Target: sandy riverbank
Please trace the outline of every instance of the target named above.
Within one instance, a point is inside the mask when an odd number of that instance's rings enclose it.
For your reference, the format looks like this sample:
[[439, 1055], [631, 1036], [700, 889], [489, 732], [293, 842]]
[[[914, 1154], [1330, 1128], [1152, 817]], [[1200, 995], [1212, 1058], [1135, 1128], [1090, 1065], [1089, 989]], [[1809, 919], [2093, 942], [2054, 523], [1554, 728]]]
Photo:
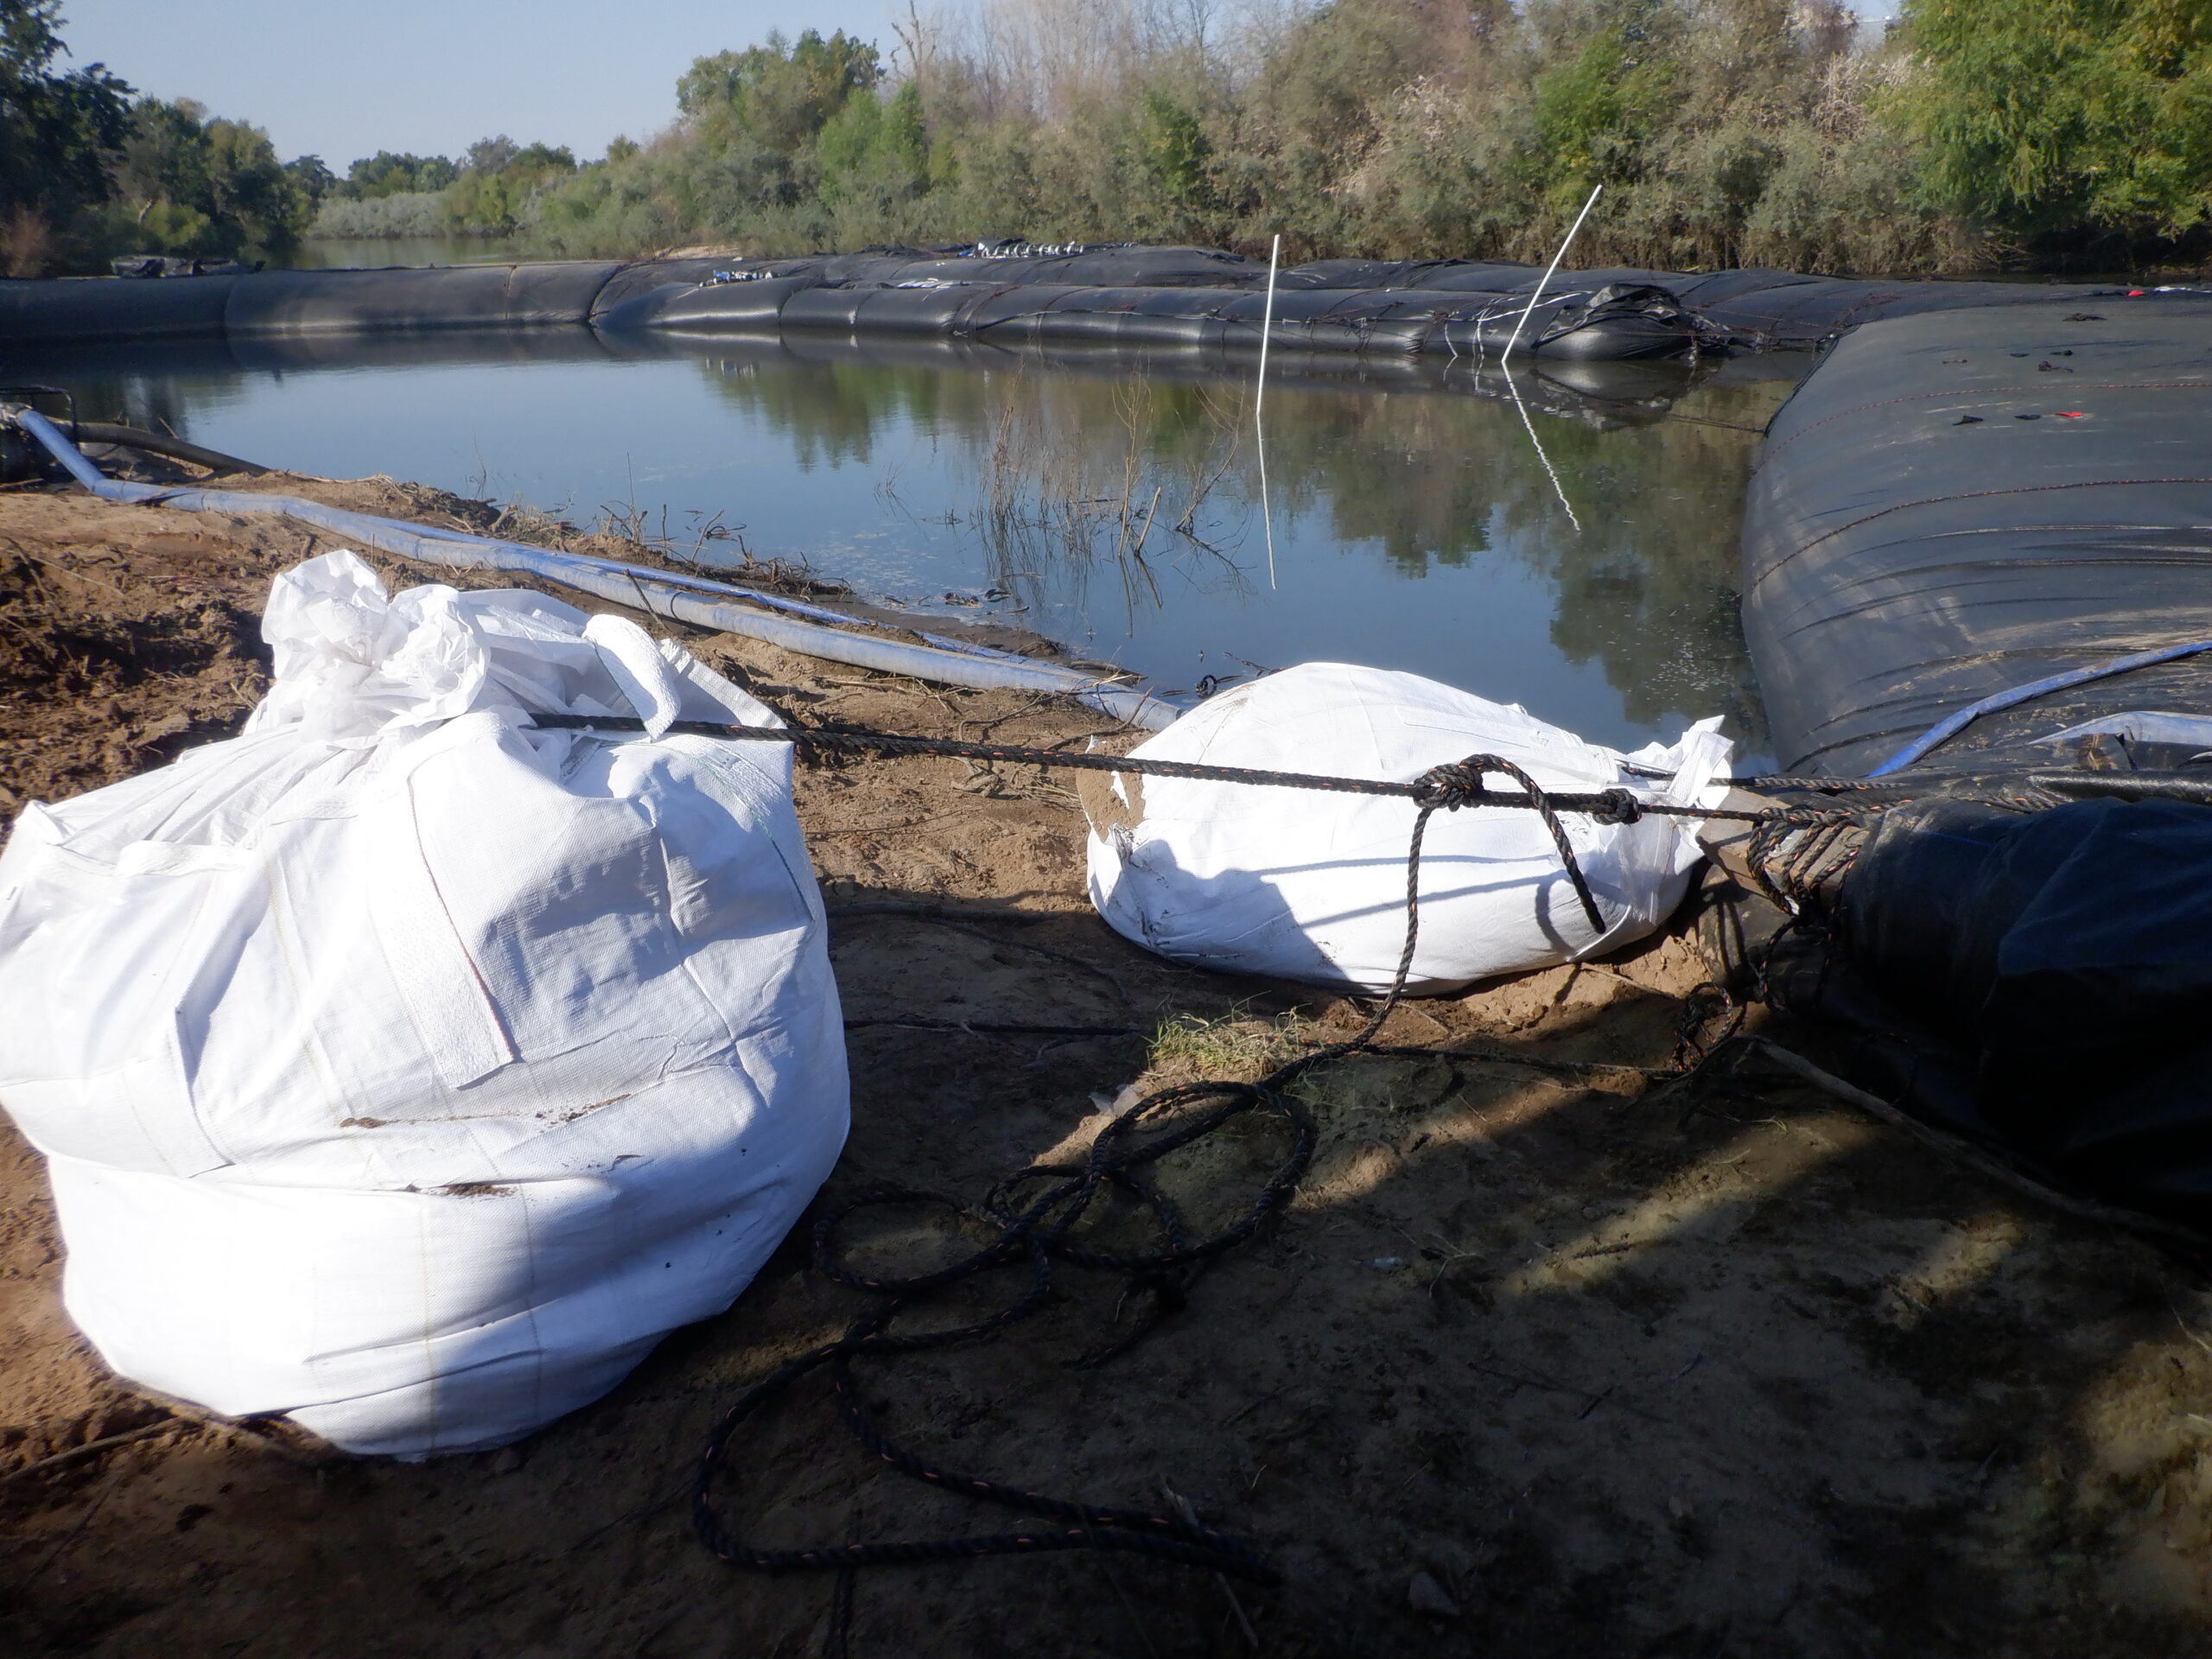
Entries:
[[[1115, 1312], [1103, 1281], [995, 1344], [861, 1376], [908, 1441], [958, 1469], [1109, 1503], [1153, 1507], [1168, 1484], [1215, 1524], [1258, 1541], [1287, 1576], [1282, 1591], [1236, 1592], [1267, 1655], [2178, 1655], [2202, 1650], [2212, 1609], [2212, 1295], [2150, 1246], [2046, 1214], [1793, 1083], [1688, 1101], [1626, 1069], [1666, 1065], [1682, 996], [1703, 975], [1684, 940], [1668, 937], [1604, 967], [1554, 970], [1400, 1013], [1390, 1039], [1522, 1057], [1353, 1060], [1314, 1081], [1320, 1159], [1283, 1223], [1222, 1262], [1147, 1342], [1098, 1371], [1068, 1370]], [[679, 1493], [700, 1437], [738, 1389], [849, 1318], [852, 1304], [788, 1244], [728, 1315], [673, 1337], [613, 1395], [505, 1452], [413, 1465], [330, 1460], [168, 1414], [108, 1376], [60, 1311], [60, 1252], [37, 1156], [0, 1130], [0, 1649], [124, 1656], [800, 1656], [819, 1651], [830, 1580], [732, 1573], [692, 1540]], [[1250, 1074], [1286, 1033], [1349, 1031], [1355, 1010], [1286, 988], [1179, 970], [1124, 944], [1094, 918], [1081, 891], [1083, 817], [1065, 779], [919, 759], [803, 772], [798, 807], [830, 903], [855, 1078], [854, 1138], [827, 1196], [883, 1180], [966, 1193], [1096, 1133], [1096, 1104], [1134, 1079]], [[256, 617], [271, 574], [311, 550], [304, 532], [30, 490], [0, 493], [0, 816], [125, 776], [234, 731], [265, 682]], [[1066, 1556], [874, 1572], [860, 1582], [857, 1654], [1205, 1656], [1249, 1649], [1220, 1584], [1140, 1558]], [[860, 1452], [817, 1401], [753, 1433], [729, 1517], [757, 1540], [792, 1544], [999, 1529], [1003, 1519], [925, 1491]], [[1118, 740], [1098, 715], [1053, 701], [924, 687], [713, 635], [685, 643], [768, 700], [804, 715], [1030, 744]], [[259, 485], [399, 516], [480, 526], [491, 510], [410, 485], [270, 477]], [[961, 1023], [1126, 1027], [1082, 1039], [926, 1028]], [[1215, 1163], [1184, 1175], [1194, 1206], [1240, 1173]], [[396, 585], [438, 575], [377, 558]], [[1258, 1136], [1220, 1156], [1266, 1160]]]

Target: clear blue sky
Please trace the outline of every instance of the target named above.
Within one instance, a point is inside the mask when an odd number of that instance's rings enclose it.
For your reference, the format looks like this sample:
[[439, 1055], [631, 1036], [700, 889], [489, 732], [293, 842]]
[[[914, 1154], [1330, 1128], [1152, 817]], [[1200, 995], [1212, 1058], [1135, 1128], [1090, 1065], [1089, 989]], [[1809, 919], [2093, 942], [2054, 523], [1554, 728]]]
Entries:
[[598, 156], [615, 135], [643, 136], [674, 120], [674, 83], [695, 57], [756, 42], [772, 29], [845, 29], [893, 48], [887, 0], [67, 0], [62, 32], [75, 66], [101, 60], [144, 93], [197, 99], [216, 114], [251, 120], [269, 130], [281, 155], [317, 154], [341, 175], [349, 161], [382, 149], [450, 155], [493, 133], [571, 146], [582, 159]]

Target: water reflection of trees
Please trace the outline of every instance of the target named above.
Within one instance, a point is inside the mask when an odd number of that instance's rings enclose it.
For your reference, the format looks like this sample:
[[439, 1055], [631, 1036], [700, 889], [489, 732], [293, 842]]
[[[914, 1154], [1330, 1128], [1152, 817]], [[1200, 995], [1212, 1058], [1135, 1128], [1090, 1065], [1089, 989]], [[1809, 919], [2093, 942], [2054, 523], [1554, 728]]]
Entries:
[[[1757, 747], [1763, 724], [1736, 614], [1736, 531], [1752, 442], [1767, 401], [1759, 391], [1706, 385], [1681, 405], [1701, 418], [1608, 425], [1536, 413], [1527, 424], [1510, 402], [1421, 390], [1347, 391], [1296, 385], [1270, 389], [1266, 435], [1276, 534], [1319, 524], [1347, 553], [1379, 554], [1385, 581], [1508, 556], [1552, 584], [1558, 595], [1550, 638], [1570, 664], [1598, 665], [1637, 725], [1659, 725], [1667, 716], [1722, 712]], [[787, 437], [803, 465], [868, 461], [887, 423], [929, 435], [948, 468], [963, 470], [973, 508], [963, 519], [987, 549], [996, 581], [1014, 593], [1043, 578], [1080, 603], [1099, 581], [1119, 582], [1124, 604], [1155, 604], [1157, 563], [1169, 560], [1203, 586], [1237, 579], [1259, 563], [1257, 456], [1249, 433], [1248, 382], [1130, 373], [1061, 373], [1012, 359], [996, 369], [786, 360], [716, 365], [721, 391]]]
[[[1558, 593], [1551, 639], [1571, 663], [1599, 663], [1634, 721], [1649, 726], [1668, 713], [1726, 712], [1737, 733], [1764, 731], [1736, 609], [1737, 531], [1753, 438], [1750, 432], [1673, 419], [1605, 429], [1570, 420], [1535, 420], [1535, 442], [1511, 405], [1465, 397], [1340, 399], [1309, 393], [1285, 398], [1268, 435], [1274, 477], [1291, 480], [1297, 511], [1323, 510], [1340, 541], [1373, 543], [1408, 576], [1493, 551], [1510, 554], [1550, 582]], [[1707, 387], [1692, 395], [1700, 415], [1754, 427], [1758, 393]]]
[[997, 389], [979, 376], [944, 372], [940, 368], [853, 361], [804, 362], [781, 354], [750, 353], [708, 359], [713, 385], [724, 397], [790, 441], [796, 462], [802, 468], [871, 462], [886, 432], [906, 428], [971, 434], [982, 430], [998, 401]]
[[[1265, 577], [1256, 454], [1249, 430], [1249, 366], [1219, 372], [1173, 355], [1133, 371], [1126, 353], [1063, 363], [931, 344], [863, 353], [844, 340], [632, 341], [617, 347], [582, 331], [555, 339], [506, 334], [372, 340], [173, 343], [71, 353], [66, 362], [16, 361], [16, 377], [74, 385], [86, 416], [192, 432], [202, 413], [236, 397], [242, 375], [344, 367], [534, 364], [561, 357], [604, 363], [609, 354], [696, 360], [721, 400], [787, 446], [800, 469], [865, 467], [884, 475], [886, 503], [894, 510], [906, 447], [931, 474], [931, 509], [984, 549], [994, 581], [1031, 603], [1141, 613], [1184, 590], [1216, 591]], [[1268, 455], [1275, 534], [1376, 561], [1376, 581], [1421, 580], [1432, 571], [1509, 558], [1553, 587], [1552, 645], [1571, 664], [1596, 666], [1619, 697], [1629, 721], [1649, 730], [1675, 716], [1720, 712], [1758, 747], [1763, 726], [1735, 613], [1736, 527], [1751, 450], [1770, 393], [1711, 382], [1691, 390], [1666, 419], [1663, 403], [1585, 405], [1585, 419], [1555, 387], [1531, 385], [1529, 422], [1510, 403], [1440, 389], [1435, 365], [1391, 359], [1302, 377], [1294, 362], [1268, 391]]]
[[[194, 380], [168, 375], [110, 372], [88, 377], [72, 375], [53, 377], [52, 384], [66, 384], [73, 395], [75, 412], [81, 420], [119, 422], [150, 430], [184, 433], [214, 389]], [[50, 415], [61, 406], [60, 400], [38, 400]]]

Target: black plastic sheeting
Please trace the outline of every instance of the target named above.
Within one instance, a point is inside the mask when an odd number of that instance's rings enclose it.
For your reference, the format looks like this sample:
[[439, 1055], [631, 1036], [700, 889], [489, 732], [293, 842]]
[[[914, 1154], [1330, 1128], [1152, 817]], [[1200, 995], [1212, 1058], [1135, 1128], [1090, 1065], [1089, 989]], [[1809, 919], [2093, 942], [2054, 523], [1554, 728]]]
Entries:
[[1909, 1103], [1923, 1118], [1995, 1151], [2046, 1181], [2212, 1231], [2212, 812], [2202, 806], [2100, 799], [2028, 814], [1953, 800], [1894, 810], [1881, 821], [1846, 881], [1833, 936], [1785, 935], [1768, 980], [1781, 1005], [1853, 1028], [1854, 1066], [1872, 1086]]
[[146, 281], [106, 278], [0, 282], [0, 343], [11, 346], [230, 334], [366, 334], [457, 328], [518, 328], [582, 322], [595, 299], [622, 267], [607, 261], [372, 270], [289, 270]]
[[620, 267], [609, 263], [563, 262], [508, 266], [464, 266], [406, 272], [331, 270], [270, 271], [237, 280], [224, 315], [226, 332], [236, 334], [399, 332], [446, 327], [492, 328], [531, 327], [572, 322], [588, 316], [593, 302]]
[[[611, 302], [604, 295], [590, 314], [593, 326], [613, 334], [663, 328], [696, 333], [774, 331], [788, 302], [801, 290], [817, 286], [810, 276], [699, 285], [686, 283], [657, 285], [616, 296]], [[611, 290], [639, 267], [621, 272], [608, 286]]]
[[[713, 334], [781, 327], [950, 334], [1020, 324], [1037, 341], [1109, 340], [1147, 348], [1256, 343], [1268, 267], [1246, 256], [1199, 248], [1116, 246], [985, 254], [941, 249], [890, 248], [768, 260], [696, 258], [619, 264], [598, 262], [204, 276], [153, 283], [108, 278], [0, 282], [0, 344], [14, 346], [257, 333], [366, 333], [590, 323], [608, 330], [669, 327]], [[2106, 297], [2112, 289], [2057, 289], [2040, 284], [1840, 280], [1764, 270], [1697, 274], [1620, 268], [1557, 273], [1546, 289], [1536, 351], [1561, 358], [1621, 358], [1710, 347], [1718, 334], [1751, 346], [1814, 345], [1856, 323], [1908, 314]], [[1533, 266], [1503, 262], [1336, 260], [1291, 267], [1278, 272], [1274, 318], [1312, 350], [1483, 353], [1502, 345], [1543, 276]], [[1659, 289], [1667, 309], [1629, 316], [1611, 289]]]
[[[1951, 311], [1866, 326], [1848, 335], [1776, 415], [1751, 486], [1744, 528], [1745, 631], [1784, 770], [1861, 776], [1952, 713], [2011, 688], [2151, 648], [2212, 639], [2212, 300], [2198, 296], [2155, 295], [1988, 311]], [[1928, 769], [1998, 764], [2018, 744], [2118, 710], [2212, 709], [2212, 661], [2186, 658], [2090, 682], [1977, 720], [1927, 758]]]

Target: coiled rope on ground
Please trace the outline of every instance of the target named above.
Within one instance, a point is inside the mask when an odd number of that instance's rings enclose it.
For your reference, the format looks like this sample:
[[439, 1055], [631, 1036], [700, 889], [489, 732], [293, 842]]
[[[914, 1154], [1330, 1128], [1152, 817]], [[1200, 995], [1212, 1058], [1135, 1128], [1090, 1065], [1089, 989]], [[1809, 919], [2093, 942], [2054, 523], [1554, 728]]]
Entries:
[[[1059, 1264], [1124, 1275], [1124, 1301], [1141, 1297], [1146, 1311], [1132, 1327], [1077, 1363], [1098, 1366], [1130, 1348], [1181, 1301], [1205, 1267], [1253, 1236], [1289, 1201], [1311, 1164], [1318, 1138], [1313, 1116], [1290, 1087], [1316, 1068], [1371, 1047], [1401, 1000], [1419, 942], [1419, 855], [1430, 817], [1451, 807], [1449, 784], [1440, 784], [1439, 798], [1420, 805], [1408, 851], [1407, 937], [1389, 992], [1351, 1039], [1313, 1047], [1255, 1082], [1205, 1081], [1160, 1089], [1107, 1122], [1077, 1166], [1030, 1166], [999, 1183], [977, 1206], [913, 1189], [881, 1189], [855, 1197], [819, 1219], [811, 1237], [814, 1264], [832, 1280], [877, 1300], [842, 1336], [782, 1366], [738, 1399], [707, 1438], [691, 1489], [694, 1529], [709, 1552], [732, 1565], [763, 1572], [837, 1568], [829, 1652], [843, 1654], [850, 1635], [853, 1573], [861, 1567], [1079, 1549], [1121, 1550], [1181, 1562], [1264, 1586], [1280, 1579], [1252, 1544], [1185, 1517], [1059, 1498], [944, 1468], [899, 1445], [871, 1420], [851, 1382], [851, 1361], [938, 1350], [985, 1340], [1037, 1313], [1051, 1300]], [[714, 1493], [738, 1431], [815, 1371], [825, 1371], [838, 1417], [862, 1446], [903, 1474], [937, 1488], [1031, 1516], [1045, 1524], [979, 1536], [773, 1548], [740, 1540], [721, 1519]], [[1146, 1175], [1147, 1166], [1246, 1116], [1273, 1118], [1287, 1132], [1288, 1146], [1239, 1217], [1221, 1230], [1193, 1237], [1177, 1204]], [[943, 1268], [903, 1279], [869, 1274], [854, 1266], [840, 1242], [846, 1222], [864, 1209], [918, 1205], [941, 1209], [988, 1236], [982, 1246]], [[897, 1319], [964, 1280], [1027, 1261], [1028, 1285], [1014, 1301], [980, 1319], [950, 1329], [907, 1334], [891, 1328]], [[1104, 1249], [1084, 1242], [1083, 1225], [1110, 1196], [1126, 1198], [1152, 1220], [1157, 1240], [1153, 1249]], [[1562, 848], [1580, 893], [1588, 895], [1569, 849]], [[1040, 1181], [1044, 1191], [1020, 1203], [1015, 1192]]]
[[[677, 734], [795, 744], [801, 753], [920, 755], [1408, 798], [1417, 807], [1408, 845], [1405, 942], [1388, 991], [1359, 1031], [1346, 1040], [1314, 1046], [1255, 1082], [1210, 1080], [1162, 1088], [1107, 1122], [1077, 1164], [1031, 1165], [1001, 1181], [976, 1205], [911, 1188], [880, 1188], [855, 1196], [818, 1219], [810, 1237], [813, 1264], [829, 1278], [874, 1300], [839, 1337], [787, 1363], [746, 1391], [718, 1421], [703, 1446], [690, 1490], [694, 1528], [702, 1544], [720, 1560], [750, 1571], [836, 1571], [827, 1652], [841, 1656], [850, 1641], [854, 1575], [860, 1567], [1084, 1549], [1130, 1552], [1271, 1586], [1279, 1577], [1254, 1544], [1200, 1523], [1194, 1513], [1169, 1515], [1065, 1498], [948, 1469], [900, 1445], [871, 1417], [852, 1382], [852, 1362], [934, 1351], [987, 1340], [1033, 1316], [1053, 1300], [1056, 1273], [1065, 1266], [1122, 1275], [1123, 1298], [1145, 1310], [1128, 1328], [1076, 1363], [1096, 1367], [1127, 1351], [1182, 1301], [1205, 1268], [1261, 1230], [1292, 1198], [1314, 1157], [1318, 1128], [1292, 1086], [1319, 1067], [1371, 1049], [1402, 998], [1420, 938], [1420, 863], [1427, 830], [1436, 812], [1481, 806], [1530, 809], [1542, 818], [1585, 915], [1601, 934], [1605, 924], [1560, 817], [1579, 812], [1603, 823], [1633, 823], [1644, 815], [1801, 823], [1846, 816], [1845, 808], [1779, 808], [1768, 814], [1644, 802], [1625, 787], [1590, 792], [1547, 791], [1521, 766], [1494, 754], [1475, 754], [1402, 782], [1314, 775], [887, 734], [846, 726], [747, 727], [683, 721], [666, 728]], [[715, 1493], [738, 1433], [816, 1373], [823, 1374], [838, 1418], [863, 1449], [915, 1481], [1031, 1518], [1015, 1529], [958, 1537], [767, 1548], [740, 1537], [723, 1519]], [[1162, 1159], [1247, 1117], [1274, 1121], [1287, 1139], [1283, 1153], [1233, 1222], [1194, 1236], [1179, 1205], [1147, 1173]], [[903, 1278], [865, 1272], [854, 1263], [843, 1240], [849, 1222], [863, 1211], [891, 1206], [934, 1208], [985, 1241], [947, 1266]], [[978, 1275], [1027, 1264], [1027, 1287], [998, 1310], [956, 1327], [912, 1332], [897, 1329], [899, 1319]], [[1113, 1199], [1150, 1221], [1151, 1248], [1112, 1249], [1090, 1242]], [[639, 720], [539, 715], [542, 728], [639, 731]]]

